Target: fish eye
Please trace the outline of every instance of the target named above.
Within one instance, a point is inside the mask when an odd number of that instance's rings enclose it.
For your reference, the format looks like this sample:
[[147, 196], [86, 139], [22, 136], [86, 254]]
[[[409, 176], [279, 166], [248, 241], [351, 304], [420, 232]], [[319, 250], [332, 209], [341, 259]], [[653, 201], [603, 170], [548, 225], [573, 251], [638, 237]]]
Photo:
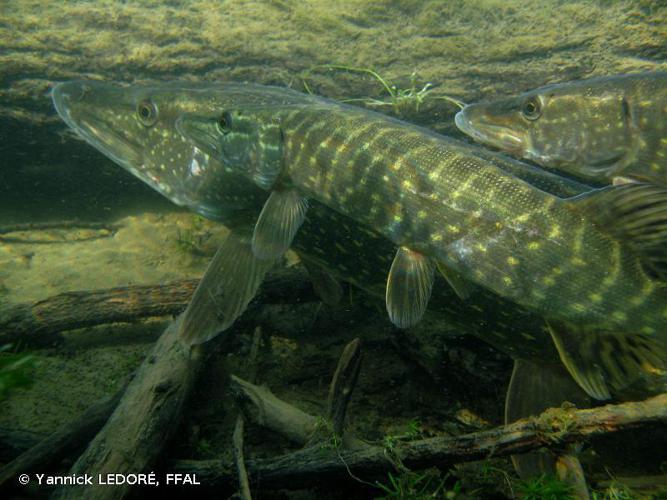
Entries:
[[525, 118], [529, 120], [536, 120], [541, 114], [541, 105], [539, 99], [532, 97], [523, 104], [522, 113]]
[[232, 118], [230, 112], [223, 112], [218, 118], [216, 124], [218, 129], [223, 135], [227, 135], [231, 131], [232, 123]]
[[149, 127], [155, 124], [157, 120], [157, 108], [151, 99], [146, 99], [139, 102], [137, 106], [137, 115], [139, 120], [144, 126]]

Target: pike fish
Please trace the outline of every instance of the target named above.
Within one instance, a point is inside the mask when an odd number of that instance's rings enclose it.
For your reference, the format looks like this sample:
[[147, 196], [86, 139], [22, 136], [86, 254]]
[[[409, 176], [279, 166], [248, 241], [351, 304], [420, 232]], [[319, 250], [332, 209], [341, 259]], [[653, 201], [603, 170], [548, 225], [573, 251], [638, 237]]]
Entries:
[[609, 76], [546, 86], [513, 97], [468, 105], [457, 114], [455, 120], [459, 129], [480, 143], [491, 146], [518, 157], [531, 160], [540, 165], [605, 184], [618, 177], [667, 185], [667, 72], [646, 73]]
[[605, 397], [609, 394], [602, 373], [587, 361], [597, 349], [615, 351], [623, 362], [607, 367], [615, 385], [621, 385], [629, 374], [666, 367], [667, 290], [664, 281], [667, 276], [667, 190], [647, 184], [612, 186], [566, 200], [539, 189], [496, 166], [471, 146], [380, 114], [310, 95], [304, 104], [257, 106], [223, 106], [213, 115], [185, 113], [176, 125], [197, 147], [248, 176], [258, 186], [271, 192], [255, 225], [252, 242], [253, 254], [260, 259], [276, 258], [288, 249], [306, 217], [308, 200], [317, 201], [384, 235], [398, 247], [387, 278], [386, 303], [390, 318], [399, 328], [414, 325], [422, 316], [431, 294], [436, 267], [462, 298], [469, 295], [469, 281], [545, 316], [561, 358], [577, 381], [590, 394]]
[[[93, 146], [173, 201], [205, 216], [224, 221], [233, 231], [215, 256], [186, 311], [182, 334], [188, 343], [201, 343], [228, 327], [243, 311], [254, 294], [263, 274], [273, 263], [273, 259], [259, 260], [253, 253], [249, 233], [268, 194], [246, 178], [234, 161], [210, 154], [178, 132], [185, 118], [211, 114], [230, 107], [248, 108], [286, 105], [321, 105], [320, 99], [283, 89], [242, 84], [162, 84], [124, 87], [98, 82], [71, 82], [58, 85], [52, 95], [56, 109], [69, 126]], [[384, 290], [386, 271], [390, 268], [394, 246], [371, 227], [364, 226], [312, 199], [307, 216], [292, 246], [304, 260], [374, 293]], [[479, 291], [466, 302], [459, 302], [445, 286], [439, 286], [435, 292], [434, 309], [446, 312], [447, 321], [490, 342], [516, 358], [552, 360], [558, 356], [540, 317], [527, 312], [495, 294]], [[630, 354], [607, 348], [610, 344], [592, 337], [566, 346], [578, 369], [597, 381], [597, 385], [582, 384], [593, 397], [606, 398], [614, 388], [626, 385], [635, 378], [640, 361], [645, 363], [644, 338], [639, 338]], [[524, 179], [558, 197], [583, 193], [587, 187], [532, 168], [502, 156], [478, 151], [485, 164], [510, 172], [513, 180]]]
[[[281, 89], [276, 93], [264, 87], [229, 83], [209, 84], [178, 83], [122, 86], [98, 82], [71, 82], [58, 85], [51, 94], [57, 111], [67, 124], [91, 145], [174, 202], [212, 219], [221, 220], [231, 228], [231, 233], [216, 254], [185, 313], [185, 326], [180, 333], [188, 343], [201, 343], [228, 327], [243, 310], [253, 294], [257, 262], [252, 255], [248, 234], [268, 195], [218, 158], [212, 157], [186, 140], [177, 130], [176, 123], [184, 113], [216, 111], [222, 105], [263, 105], [308, 100], [304, 96]], [[559, 356], [542, 318], [494, 294], [480, 289], [465, 302], [459, 302], [449, 287], [435, 286], [429, 312], [437, 319], [492, 344], [516, 360], [506, 399], [506, 420], [510, 422], [560, 404], [566, 399], [580, 406], [587, 404], [586, 396], [560, 364]], [[311, 201], [307, 217], [292, 245], [314, 278], [330, 275], [348, 281], [374, 295], [383, 296], [387, 271], [391, 264], [395, 247], [387, 238], [316, 201]], [[480, 151], [488, 162], [557, 196], [565, 197], [583, 193], [588, 187], [496, 154]], [[514, 462], [524, 475], [554, 472], [551, 458], [523, 455]], [[592, 349], [604, 359], [590, 361], [601, 368], [614, 363], [613, 352]], [[317, 289], [331, 290], [331, 280], [323, 279]]]

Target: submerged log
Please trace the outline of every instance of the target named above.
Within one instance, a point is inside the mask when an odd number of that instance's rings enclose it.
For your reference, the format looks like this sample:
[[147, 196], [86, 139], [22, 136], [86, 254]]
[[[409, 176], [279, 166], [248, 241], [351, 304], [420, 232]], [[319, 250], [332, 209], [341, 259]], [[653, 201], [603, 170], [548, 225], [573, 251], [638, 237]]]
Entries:
[[[667, 393], [642, 401], [581, 410], [556, 408], [548, 409], [540, 415], [489, 430], [453, 437], [438, 437], [402, 443], [391, 452], [406, 466], [413, 468], [442, 467], [455, 463], [523, 453], [543, 447], [558, 448], [568, 443], [584, 441], [594, 436], [637, 428], [651, 424], [667, 422]], [[372, 445], [351, 449], [331, 449], [316, 445], [280, 457], [269, 459], [245, 459], [250, 478], [264, 487], [276, 488], [301, 486], [348, 477], [350, 473], [365, 479], [382, 475], [393, 467], [384, 447]], [[195, 474], [201, 483], [208, 486], [230, 484], [236, 477], [233, 462], [219, 460], [197, 461], [182, 460], [171, 463], [170, 471]]]
[[[39, 340], [59, 332], [116, 322], [131, 322], [142, 318], [178, 314], [184, 310], [199, 281], [192, 279], [178, 281], [162, 285], [139, 285], [98, 290], [66, 292], [31, 304], [19, 304], [0, 310], [0, 339], [3, 343], [19, 339], [26, 341], [35, 338]], [[292, 303], [302, 301], [316, 300], [315, 294], [304, 270], [300, 266], [274, 270], [267, 276], [258, 293], [255, 301]]]
[[[190, 349], [181, 342], [178, 336], [180, 317], [169, 325], [138, 370], [123, 397], [106, 424], [89, 445], [70, 470], [70, 474], [89, 474], [95, 477], [99, 474], [126, 474], [143, 472], [153, 465], [174, 433], [181, 418], [183, 404], [187, 401], [205, 359], [200, 348]], [[84, 498], [107, 499], [124, 497], [131, 487], [125, 484], [114, 486], [70, 486], [59, 489], [55, 494], [55, 498]]]

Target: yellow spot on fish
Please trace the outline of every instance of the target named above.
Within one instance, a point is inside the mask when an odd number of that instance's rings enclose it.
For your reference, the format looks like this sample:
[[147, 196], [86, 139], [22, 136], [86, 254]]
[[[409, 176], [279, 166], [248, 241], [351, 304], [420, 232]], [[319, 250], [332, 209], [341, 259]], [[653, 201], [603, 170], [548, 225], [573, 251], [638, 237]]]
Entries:
[[645, 334], [649, 334], [650, 335], [655, 333], [655, 329], [651, 327], [647, 326], [643, 326], [645, 327], [642, 327], [641, 332]]
[[441, 241], [442, 241], [443, 237], [440, 233], [435, 233], [431, 235], [431, 240], [436, 242]]
[[401, 222], [402, 220], [402, 216], [398, 214], [396, 214], [395, 216], [394, 214], [393, 220], [396, 222]]
[[555, 284], [555, 280], [553, 277], [549, 276], [543, 278], [543, 283], [548, 286], [551, 286]]
[[581, 313], [587, 310], [585, 304], [579, 303], [575, 303], [570, 305], [570, 307], [573, 311]]
[[373, 193], [371, 196], [371, 198], [372, 200], [377, 202], [380, 201], [381, 198], [379, 194], [377, 193]]
[[657, 172], [661, 170], [661, 168], [659, 164], [655, 162], [650, 164], [650, 167], [652, 171]]
[[439, 174], [436, 170], [432, 171], [428, 174], [428, 178], [431, 180], [438, 180], [439, 178]]
[[584, 260], [578, 257], [575, 257], [571, 259], [571, 263], [576, 266], [583, 266], [586, 264]]
[[458, 226], [450, 224], [447, 225], [447, 230], [452, 233], [454, 233], [456, 234], [460, 232], [460, 228]]
[[484, 253], [487, 252], [487, 247], [484, 245], [480, 243], [477, 243], [475, 246], [475, 248], [479, 251]]
[[402, 184], [403, 188], [407, 190], [412, 190], [413, 186], [413, 184], [412, 182], [408, 180], [404, 180]]
[[528, 249], [531, 250], [537, 250], [541, 247], [540, 243], [536, 242], [530, 242], [527, 246]]
[[550, 238], [556, 238], [560, 237], [561, 233], [561, 230], [559, 225], [556, 225], [552, 226], [551, 230], [548, 236]]
[[602, 297], [601, 294], [597, 293], [592, 293], [589, 295], [589, 299], [594, 303], [598, 303], [602, 301]]
[[505, 275], [502, 279], [503, 283], [507, 286], [511, 286], [513, 281], [512, 280], [510, 277], [506, 276]]
[[519, 260], [511, 256], [507, 258], [507, 263], [510, 265], [515, 266], [519, 264]]
[[627, 315], [625, 312], [619, 311], [615, 311], [612, 315], [613, 318], [618, 321], [623, 321], [627, 320]]
[[420, 210], [417, 215], [418, 215], [418, 218], [423, 219], [427, 217], [427, 212], [423, 210]]

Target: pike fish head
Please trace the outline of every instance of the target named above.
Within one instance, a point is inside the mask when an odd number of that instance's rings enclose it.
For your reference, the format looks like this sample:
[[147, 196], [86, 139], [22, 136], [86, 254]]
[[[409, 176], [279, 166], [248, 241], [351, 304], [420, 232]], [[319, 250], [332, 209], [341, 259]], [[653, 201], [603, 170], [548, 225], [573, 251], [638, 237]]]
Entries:
[[266, 195], [242, 175], [190, 142], [177, 129], [176, 122], [185, 113], [218, 113], [219, 109], [232, 105], [263, 104], [290, 98], [290, 93], [267, 87], [229, 83], [203, 84], [181, 82], [146, 85], [123, 85], [90, 81], [75, 81], [58, 84], [52, 91], [52, 98], [58, 114], [83, 139], [128, 171], [177, 204], [187, 207], [209, 218], [224, 219], [230, 211], [260, 206]]
[[469, 105], [458, 113], [455, 120], [459, 129], [480, 143], [491, 145], [516, 156], [532, 160], [543, 166], [559, 168], [573, 174], [588, 177], [601, 177], [632, 148], [632, 119], [628, 105], [621, 94], [610, 91], [598, 91], [575, 84], [569, 85], [555, 85], [528, 92], [517, 97]]
[[275, 109], [272, 105], [263, 110], [243, 109], [229, 109], [221, 111], [214, 115], [195, 113], [185, 113], [178, 119], [177, 126], [178, 131], [198, 148], [210, 156], [220, 160], [225, 166], [245, 175], [261, 188], [270, 189], [282, 171], [283, 163], [283, 134], [279, 121], [273, 119]]

